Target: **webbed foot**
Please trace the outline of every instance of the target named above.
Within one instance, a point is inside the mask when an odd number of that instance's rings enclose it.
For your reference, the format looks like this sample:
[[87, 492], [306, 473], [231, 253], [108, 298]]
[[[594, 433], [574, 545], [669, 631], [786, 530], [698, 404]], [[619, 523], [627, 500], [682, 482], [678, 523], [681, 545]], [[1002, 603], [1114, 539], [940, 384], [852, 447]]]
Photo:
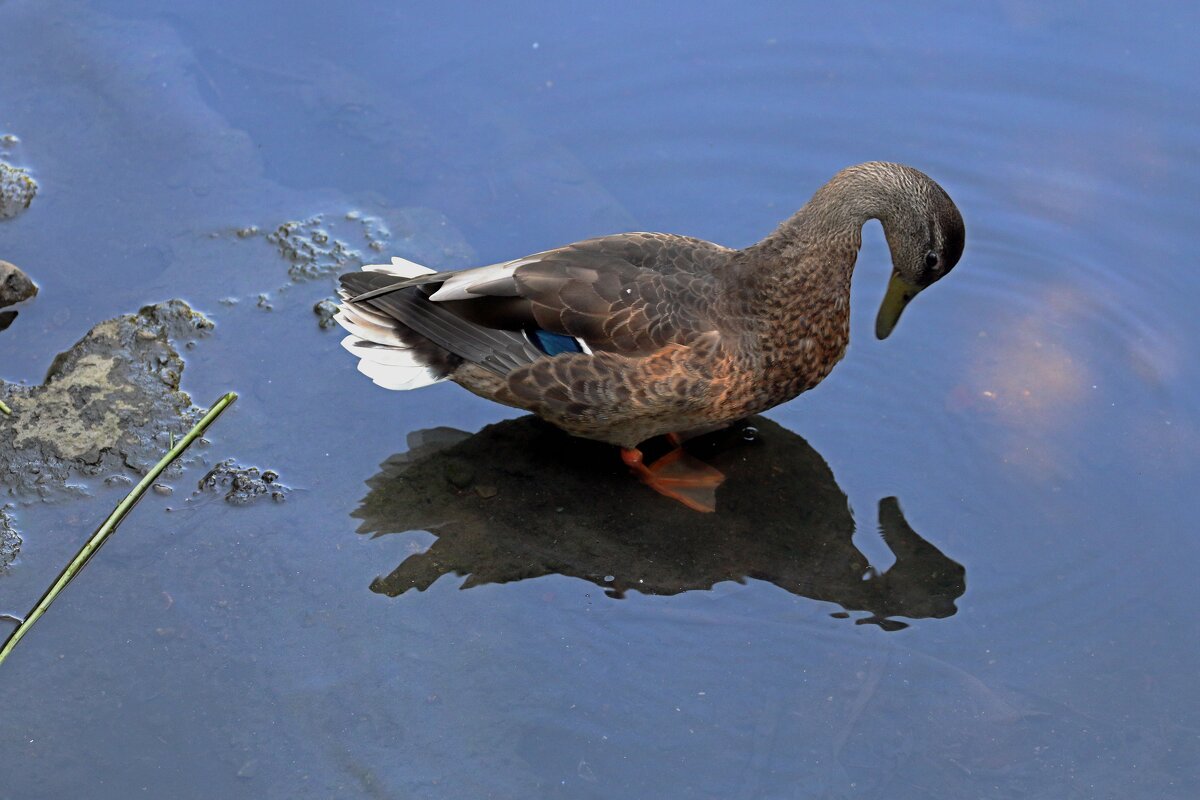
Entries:
[[649, 465], [645, 465], [641, 451], [635, 448], [622, 448], [622, 457], [624, 461], [641, 481], [659, 493], [676, 500], [688, 507], [701, 512], [715, 512], [715, 489], [725, 480], [725, 474], [687, 453], [682, 447], [677, 447]]

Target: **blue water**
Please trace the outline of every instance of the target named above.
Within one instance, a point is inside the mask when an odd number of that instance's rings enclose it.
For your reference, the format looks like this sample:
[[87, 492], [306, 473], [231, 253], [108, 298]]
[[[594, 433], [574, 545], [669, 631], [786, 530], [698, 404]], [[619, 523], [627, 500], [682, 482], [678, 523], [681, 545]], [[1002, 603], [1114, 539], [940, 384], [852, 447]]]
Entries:
[[[296, 490], [283, 505], [184, 501], [203, 467], [185, 473], [172, 497], [149, 496], [0, 669], [0, 798], [99, 797], [1191, 798], [1200, 795], [1198, 545], [1190, 508], [1200, 454], [1194, 221], [1200, 213], [1200, 100], [1195, 5], [885, 4], [608, 3], [242, 5], [236, 3], [0, 2], [0, 131], [21, 138], [7, 159], [30, 168], [42, 188], [27, 213], [0, 223], [0, 257], [28, 270], [42, 292], [0, 336], [0, 378], [39, 383], [50, 361], [99, 321], [180, 296], [215, 320], [216, 332], [189, 352], [182, 386], [203, 406], [231, 388], [242, 397], [211, 432], [204, 456], [272, 467]], [[917, 299], [886, 343], [870, 334], [889, 268], [881, 229], [868, 225], [853, 289], [852, 348], [823, 386], [767, 415], [791, 434], [770, 442], [828, 466], [823, 478], [777, 483], [778, 510], [742, 575], [709, 568], [686, 515], [645, 549], [620, 537], [622, 526], [667, 514], [648, 490], [596, 511], [596, 528], [542, 532], [554, 513], [587, 515], [586, 490], [549, 503], [554, 464], [529, 478], [529, 517], [472, 516], [475, 539], [437, 528], [366, 537], [360, 506], [416, 432], [444, 426], [472, 433], [516, 414], [448, 385], [395, 394], [370, 385], [310, 310], [333, 286], [330, 276], [292, 284], [285, 263], [262, 236], [239, 238], [234, 230], [322, 215], [340, 237], [369, 253], [350, 211], [382, 220], [392, 232], [385, 251], [440, 267], [499, 261], [592, 235], [632, 229], [674, 231], [739, 246], [758, 240], [840, 167], [874, 158], [911, 163], [943, 183], [967, 220], [967, 251], [951, 277]], [[887, 626], [821, 570], [789, 583], [777, 558], [828, 522], [849, 567], [873, 580], [903, 558], [875, 534], [879, 501], [896, 496], [909, 527], [966, 575], [951, 615], [898, 616]], [[46, 505], [11, 498], [25, 539], [20, 559], [0, 581], [0, 612], [23, 614], [120, 495], [97, 481], [86, 499]], [[391, 598], [371, 585], [444, 541], [470, 568]], [[714, 531], [713, 549], [736, 561], [744, 542]], [[477, 467], [503, 476], [511, 461], [500, 450]], [[731, 532], [752, 517], [726, 511]]]

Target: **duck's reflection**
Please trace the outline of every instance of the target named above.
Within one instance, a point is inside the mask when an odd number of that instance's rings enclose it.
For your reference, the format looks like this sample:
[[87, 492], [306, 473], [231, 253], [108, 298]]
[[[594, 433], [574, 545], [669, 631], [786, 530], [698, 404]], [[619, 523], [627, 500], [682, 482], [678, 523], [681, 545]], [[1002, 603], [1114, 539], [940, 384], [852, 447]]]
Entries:
[[[872, 615], [860, 620], [891, 629], [906, 627], [894, 618], [948, 617], [956, 612], [955, 601], [965, 590], [964, 568], [924, 540], [907, 524], [895, 497], [879, 501], [879, 531], [897, 560], [887, 571], [876, 572], [852, 542], [855, 525], [845, 496], [822, 457], [800, 437], [763, 418], [689, 443], [689, 449], [727, 474], [714, 514], [700, 514], [658, 496], [629, 476], [610, 447], [572, 438], [530, 416], [494, 424], [473, 435], [445, 428], [413, 433], [410, 452], [391, 457], [368, 483], [370, 490], [353, 516], [363, 520], [358, 532], [380, 534], [424, 529], [439, 537], [428, 550], [405, 559], [391, 574], [374, 580], [372, 590], [395, 597], [413, 588], [423, 590], [447, 573], [469, 576], [462, 588], [556, 574], [585, 578], [619, 598], [629, 589], [651, 595], [708, 589], [721, 581], [765, 580], [793, 593]], [[753, 442], [746, 441], [748, 430], [758, 430]]]

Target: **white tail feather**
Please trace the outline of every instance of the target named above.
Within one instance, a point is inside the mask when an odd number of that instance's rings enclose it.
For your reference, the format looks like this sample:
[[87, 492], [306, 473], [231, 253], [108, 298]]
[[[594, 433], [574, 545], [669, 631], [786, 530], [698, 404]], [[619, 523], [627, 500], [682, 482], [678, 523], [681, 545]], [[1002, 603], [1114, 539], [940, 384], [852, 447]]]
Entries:
[[[339, 295], [342, 300], [334, 319], [351, 334], [340, 342], [346, 350], [359, 358], [358, 370], [372, 379], [375, 384], [391, 390], [409, 390], [436, 383], [443, 379], [418, 359], [414, 350], [401, 339], [395, 322], [387, 316], [367, 306], [349, 303], [350, 294], [339, 288]], [[363, 270], [388, 274], [401, 278], [414, 278], [434, 271], [401, 258], [393, 258], [390, 265], [364, 265]]]
[[391, 390], [411, 390], [439, 382], [426, 367], [419, 365], [414, 362], [414, 366], [405, 368], [388, 366], [365, 360], [360, 360], [358, 370], [372, 379], [375, 384], [383, 388]]
[[342, 314], [346, 315], [349, 320], [368, 327], [373, 326], [391, 330], [394, 326], [393, 321], [387, 315], [365, 305], [342, 304], [338, 309]]
[[361, 318], [351, 316], [343, 305], [334, 318], [342, 327], [350, 333], [364, 340], [387, 346], [406, 348], [407, 346], [394, 327], [383, 328], [369, 323], [365, 323]]
[[351, 353], [359, 357], [358, 370], [369, 377], [379, 386], [394, 390], [405, 390], [417, 388], [438, 382], [442, 380], [424, 364], [420, 362], [411, 348], [381, 346], [353, 335], [342, 339], [342, 346]]
[[341, 344], [350, 353], [362, 359], [386, 366], [410, 366], [413, 362], [413, 355], [410, 348], [404, 348], [380, 346], [350, 334], [342, 340]]

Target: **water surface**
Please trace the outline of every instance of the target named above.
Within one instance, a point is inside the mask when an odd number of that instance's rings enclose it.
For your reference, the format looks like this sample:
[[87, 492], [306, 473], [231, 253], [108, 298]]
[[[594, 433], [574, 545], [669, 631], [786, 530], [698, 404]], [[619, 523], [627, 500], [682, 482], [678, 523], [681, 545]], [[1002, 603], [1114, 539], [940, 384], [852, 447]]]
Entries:
[[[1200, 212], [1197, 13], [1191, 5], [1043, 7], [1039, 4], [767, 7], [733, 3], [394, 7], [357, 1], [292, 7], [7, 1], [0, 5], [0, 132], [20, 136], [19, 157], [41, 184], [30, 210], [0, 224], [0, 257], [26, 268], [43, 290], [0, 338], [0, 377], [38, 383], [52, 359], [100, 320], [180, 296], [216, 321], [216, 332], [188, 353], [183, 386], [202, 405], [233, 388], [242, 395], [202, 453], [276, 469], [295, 490], [286, 503], [234, 508], [204, 495], [187, 502], [202, 467], [184, 474], [171, 497], [149, 496], [4, 666], [0, 678], [1, 797], [588, 797], [1191, 798], [1199, 793], [1197, 546], [1190, 507], [1198, 459], [1194, 222]], [[371, 386], [309, 309], [333, 280], [289, 281], [288, 264], [264, 238], [234, 232], [322, 214], [335, 235], [372, 254], [354, 212], [386, 224], [386, 251], [440, 267], [498, 261], [591, 235], [635, 229], [681, 232], [739, 246], [757, 240], [841, 166], [875, 158], [907, 162], [933, 175], [957, 201], [968, 224], [968, 249], [953, 276], [916, 300], [888, 342], [870, 335], [889, 260], [880, 228], [868, 225], [853, 292], [852, 348], [822, 387], [767, 414], [760, 443], [744, 447], [746, 490], [732, 476], [707, 549], [689, 513], [622, 479], [619, 464], [521, 463], [514, 437], [544, 435], [452, 385], [396, 394]], [[120, 494], [97, 481], [88, 498], [54, 505], [14, 501], [25, 545], [0, 583], [0, 612], [23, 613]], [[403, 474], [433, 497], [439, 468], [464, 499], [464, 519], [449, 525], [396, 503]], [[455, 446], [479, 455], [470, 475], [454, 473]]]

